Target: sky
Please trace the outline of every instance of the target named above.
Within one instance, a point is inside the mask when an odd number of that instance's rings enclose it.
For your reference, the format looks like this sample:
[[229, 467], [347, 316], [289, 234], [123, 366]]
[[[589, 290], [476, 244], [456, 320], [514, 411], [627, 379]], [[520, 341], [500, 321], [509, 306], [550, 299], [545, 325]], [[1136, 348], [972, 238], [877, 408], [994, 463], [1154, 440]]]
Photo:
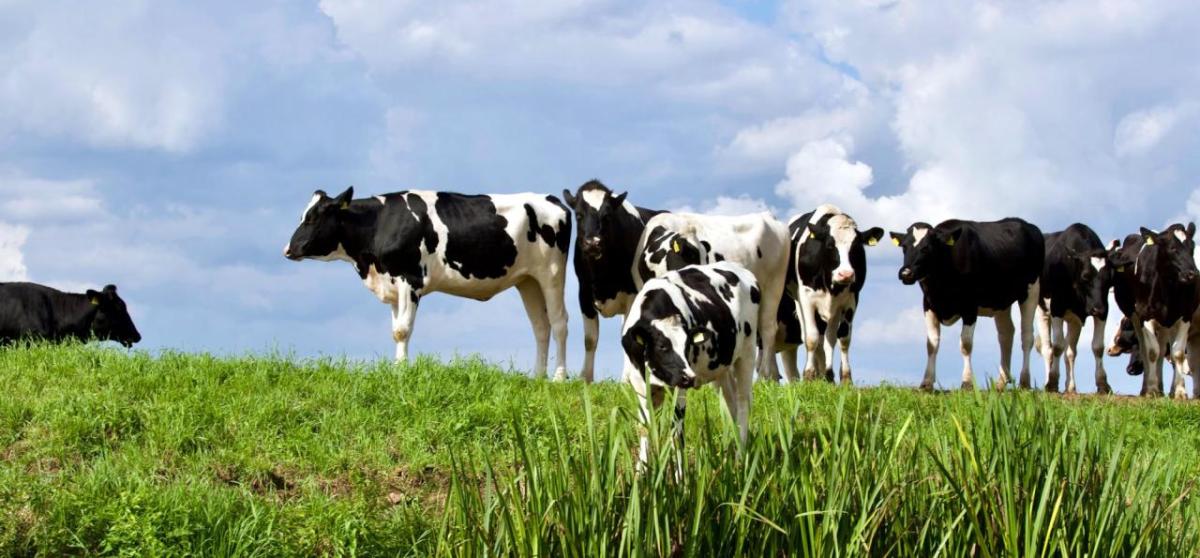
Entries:
[[[139, 349], [391, 358], [389, 314], [345, 263], [289, 262], [280, 254], [314, 189], [339, 191], [353, 184], [360, 195], [414, 188], [480, 193], [561, 192], [598, 177], [640, 206], [717, 213], [769, 210], [782, 220], [826, 202], [838, 205], [863, 225], [899, 230], [915, 221], [1023, 217], [1051, 232], [1079, 220], [1107, 239], [1200, 216], [1200, 71], [1194, 54], [1200, 14], [1189, 1], [759, 0], [632, 2], [626, 0], [371, 2], [355, 0], [236, 2], [116, 1], [84, 4], [16, 0], [0, 3], [0, 280], [30, 280], [76, 291], [116, 282], [145, 338]], [[917, 384], [926, 359], [919, 290], [896, 281], [900, 250], [885, 244], [871, 249], [852, 355], [858, 383]], [[517, 371], [531, 368], [535, 344], [518, 297], [511, 291], [485, 303], [432, 294], [419, 311], [410, 350], [447, 358], [476, 354]], [[975, 368], [981, 380], [994, 375], [998, 363], [994, 327], [983, 319], [976, 335]], [[956, 326], [943, 334], [938, 383], [957, 387], [961, 368]], [[609, 379], [619, 372], [618, 319], [603, 325], [597, 367]], [[581, 366], [582, 334], [573, 276], [568, 284], [570, 370]], [[1105, 359], [1116, 390], [1137, 392], [1120, 359]], [[1079, 358], [1079, 389], [1093, 390], [1093, 359], [1086, 348]], [[1045, 375], [1037, 359], [1031, 369], [1038, 385]]]

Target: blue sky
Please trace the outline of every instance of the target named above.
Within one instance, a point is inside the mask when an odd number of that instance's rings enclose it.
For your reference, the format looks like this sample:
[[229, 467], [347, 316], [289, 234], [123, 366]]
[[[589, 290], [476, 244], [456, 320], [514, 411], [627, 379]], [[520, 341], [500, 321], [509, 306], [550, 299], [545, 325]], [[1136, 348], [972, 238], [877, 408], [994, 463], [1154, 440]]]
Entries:
[[[1187, 53], [1200, 29], [1200, 15], [1186, 2], [1109, 0], [1018, 2], [862, 0], [841, 2], [737, 0], [645, 3], [617, 0], [367, 3], [333, 1], [253, 3], [111, 2], [96, 6], [17, 1], [0, 6], [0, 277], [43, 282], [74, 290], [115, 282], [132, 308], [148, 347], [223, 352], [274, 350], [383, 359], [392, 353], [387, 312], [342, 264], [285, 261], [279, 254], [313, 189], [339, 190], [353, 183], [362, 195], [416, 187], [478, 192], [560, 192], [596, 176], [645, 206], [727, 213], [769, 208], [782, 219], [826, 201], [838, 204], [864, 224], [899, 228], [915, 220], [1024, 216], [1050, 231], [1083, 220], [1106, 238], [1199, 215], [1200, 71]], [[919, 291], [894, 280], [899, 251], [884, 245], [872, 250], [853, 356], [861, 382], [918, 383], [924, 358]], [[532, 361], [533, 344], [518, 297], [510, 292], [484, 304], [434, 294], [418, 314], [412, 350], [446, 356], [475, 353], [522, 370]], [[985, 377], [996, 371], [995, 331], [988, 323], [977, 330], [976, 370]], [[608, 376], [620, 367], [615, 319], [604, 325], [598, 366]], [[960, 364], [954, 328], [943, 345], [939, 381], [957, 386]], [[583, 347], [572, 281], [570, 363], [577, 370]], [[1134, 391], [1119, 360], [1106, 360], [1117, 390]], [[1080, 356], [1081, 387], [1091, 390], [1091, 356]]]

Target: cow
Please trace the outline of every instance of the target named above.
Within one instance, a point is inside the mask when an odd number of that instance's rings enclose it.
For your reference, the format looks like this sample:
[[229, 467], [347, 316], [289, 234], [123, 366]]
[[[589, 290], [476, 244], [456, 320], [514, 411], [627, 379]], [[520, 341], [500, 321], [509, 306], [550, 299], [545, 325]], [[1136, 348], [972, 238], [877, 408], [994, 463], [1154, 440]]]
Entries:
[[141, 341], [141, 336], [127, 310], [126, 304], [118, 294], [116, 286], [110, 284], [98, 291], [89, 289], [84, 293], [68, 293], [43, 285], [25, 282], [0, 283], [0, 344], [7, 345], [22, 339], [34, 340], [38, 339], [56, 342], [72, 339], [83, 341], [96, 340], [113, 340], [128, 348]]
[[790, 243], [786, 226], [767, 212], [737, 216], [718, 216], [683, 213], [665, 213], [655, 216], [648, 221], [636, 250], [637, 258], [632, 271], [638, 288], [651, 279], [692, 264], [704, 264], [728, 261], [737, 263], [755, 275], [764, 300], [759, 302], [758, 328], [761, 346], [758, 368], [759, 378], [778, 381], [779, 375], [775, 354], [778, 326], [778, 307], [783, 296]]
[[[792, 268], [788, 270], [787, 296], [795, 298], [802, 326], [807, 357], [804, 372], [804, 380], [817, 379], [822, 373], [829, 382], [833, 380], [832, 360], [837, 342], [841, 350], [840, 380], [845, 384], [853, 383], [849, 355], [852, 331], [852, 322], [867, 272], [865, 246], [875, 246], [885, 233], [878, 226], [861, 233], [855, 220], [835, 206], [827, 204], [791, 220], [789, 230], [792, 240]], [[790, 356], [785, 352], [785, 372], [795, 367], [786, 363]]]
[[[1187, 398], [1184, 379], [1189, 373], [1188, 344], [1191, 322], [1200, 304], [1200, 275], [1193, 256], [1195, 225], [1190, 222], [1186, 227], [1176, 224], [1159, 233], [1143, 227], [1140, 232], [1144, 242], [1133, 265], [1134, 321], [1146, 371], [1143, 380], [1143, 395], [1155, 396], [1162, 394], [1161, 377], [1162, 358], [1169, 357], [1174, 372], [1172, 397]], [[1128, 266], [1128, 262], [1120, 261], [1121, 265]]]
[[1010, 378], [1011, 355], [1014, 329], [1010, 308], [1016, 303], [1020, 309], [1023, 362], [1020, 378], [1020, 387], [1030, 388], [1029, 363], [1033, 340], [1033, 322], [1045, 252], [1043, 235], [1036, 226], [1016, 217], [993, 222], [947, 220], [935, 227], [923, 222], [914, 223], [903, 233], [891, 232], [892, 242], [902, 248], [904, 260], [898, 274], [900, 280], [908, 286], [918, 282], [922, 290], [927, 332], [927, 364], [921, 390], [932, 390], [936, 379], [936, 355], [940, 344], [941, 326], [955, 324], [960, 318], [963, 322], [960, 345], [964, 361], [961, 389], [974, 389], [971, 360], [974, 327], [979, 316], [990, 316], [995, 319], [1000, 345], [999, 387], [1003, 390]]
[[1040, 294], [1037, 311], [1037, 319], [1046, 374], [1045, 390], [1052, 392], [1058, 391], [1059, 375], [1059, 358], [1065, 355], [1067, 379], [1065, 389], [1068, 394], [1076, 394], [1075, 365], [1078, 342], [1085, 320], [1091, 316], [1093, 322], [1092, 349], [1095, 360], [1095, 379], [1097, 392], [1103, 394], [1111, 393], [1103, 363], [1104, 349], [1104, 330], [1108, 313], [1108, 296], [1113, 280], [1113, 270], [1108, 258], [1109, 251], [1116, 248], [1115, 244], [1106, 248], [1096, 233], [1090, 227], [1076, 222], [1062, 231], [1045, 234], [1045, 259], [1040, 281]]
[[1126, 367], [1127, 374], [1134, 376], [1140, 375], [1145, 371], [1141, 359], [1141, 351], [1138, 343], [1136, 331], [1133, 321], [1130, 317], [1122, 317], [1107, 354], [1113, 358], [1126, 353], [1130, 355], [1129, 361]]
[[599, 180], [590, 180], [579, 187], [575, 195], [568, 190], [563, 191], [564, 199], [574, 212], [577, 226], [574, 257], [574, 268], [579, 284], [579, 306], [584, 319], [584, 341], [585, 355], [581, 376], [585, 382], [592, 382], [594, 375], [595, 353], [599, 336], [599, 316], [610, 317], [627, 314], [637, 290], [630, 270], [635, 258], [635, 251], [646, 221], [661, 211], [637, 207], [626, 201], [627, 191], [616, 195]]
[[422, 296], [437, 292], [484, 301], [510, 288], [518, 289], [533, 329], [537, 345], [535, 376], [546, 376], [549, 336], [552, 331], [557, 345], [555, 379], [565, 379], [567, 316], [564, 304], [566, 261], [571, 232], [571, 212], [554, 196], [530, 193], [482, 195], [410, 190], [354, 200], [352, 186], [334, 198], [319, 190], [314, 193], [283, 255], [291, 260], [341, 260], [351, 263], [366, 287], [392, 309], [392, 329], [397, 361], [405, 362], [418, 304]]
[[[727, 261], [708, 265], [690, 265], [647, 281], [634, 299], [622, 329], [621, 343], [626, 358], [624, 375], [638, 397], [644, 421], [650, 418], [650, 406], [660, 407], [667, 389], [677, 389], [675, 416], [678, 436], [682, 437], [682, 425], [686, 404], [685, 390], [716, 382], [738, 427], [741, 443], [747, 442], [753, 382], [757, 328], [763, 295], [753, 274], [738, 264]], [[643, 463], [647, 457], [647, 438], [642, 435], [640, 456]]]

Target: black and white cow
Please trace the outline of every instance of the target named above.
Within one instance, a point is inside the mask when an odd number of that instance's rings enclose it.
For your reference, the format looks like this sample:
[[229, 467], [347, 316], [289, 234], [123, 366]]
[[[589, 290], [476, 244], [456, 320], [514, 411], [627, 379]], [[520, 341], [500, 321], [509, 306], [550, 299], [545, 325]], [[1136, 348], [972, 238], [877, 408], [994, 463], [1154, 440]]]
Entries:
[[[1162, 389], [1161, 382], [1162, 358], [1170, 358], [1174, 372], [1172, 395], [1178, 398], [1187, 398], [1184, 377], [1189, 374], [1188, 343], [1191, 323], [1200, 305], [1200, 276], [1193, 256], [1195, 225], [1190, 222], [1186, 227], [1176, 224], [1159, 233], [1143, 228], [1141, 232], [1144, 242], [1133, 264], [1134, 282], [1134, 321], [1145, 368], [1143, 383], [1143, 395], [1160, 395]], [[1119, 261], [1120, 265], [1128, 267], [1128, 261]]]
[[627, 192], [616, 195], [598, 180], [591, 180], [579, 187], [575, 196], [568, 189], [563, 192], [566, 202], [575, 212], [577, 227], [574, 258], [574, 266], [579, 284], [579, 305], [584, 318], [584, 338], [585, 356], [581, 376], [587, 382], [593, 381], [595, 355], [599, 334], [599, 316], [608, 317], [627, 314], [637, 291], [631, 271], [638, 242], [647, 220], [661, 212], [634, 206], [626, 200]]
[[681, 213], [666, 213], [658, 215], [648, 221], [637, 249], [637, 260], [634, 267], [635, 285], [639, 287], [651, 279], [691, 264], [705, 264], [726, 261], [735, 262], [753, 273], [764, 298], [759, 304], [758, 328], [761, 347], [758, 369], [760, 379], [779, 380], [779, 373], [775, 357], [778, 325], [778, 308], [783, 297], [790, 243], [786, 226], [767, 212], [736, 216], [718, 216]]
[[903, 249], [904, 262], [899, 272], [899, 279], [907, 286], [919, 282], [922, 289], [927, 331], [927, 365], [921, 389], [932, 390], [936, 379], [936, 355], [940, 344], [941, 326], [963, 321], [960, 345], [964, 361], [962, 389], [974, 389], [974, 381], [971, 360], [974, 327], [978, 316], [994, 317], [999, 338], [1001, 362], [998, 381], [1001, 388], [1009, 382], [1014, 328], [1010, 309], [1015, 302], [1020, 308], [1023, 363], [1020, 378], [1021, 387], [1030, 387], [1029, 361], [1034, 339], [1033, 321], [1039, 293], [1039, 279], [1043, 268], [1045, 247], [1042, 234], [1037, 227], [1020, 219], [1009, 218], [994, 222], [948, 220], [934, 227], [926, 223], [915, 223], [904, 233], [891, 233], [892, 241]]
[[[849, 355], [853, 319], [866, 277], [866, 255], [864, 247], [876, 245], [885, 232], [878, 226], [861, 233], [855, 220], [833, 205], [823, 205], [813, 211], [792, 219], [789, 225], [792, 243], [794, 267], [788, 270], [788, 295], [796, 300], [803, 332], [807, 358], [804, 370], [804, 380], [817, 379], [822, 373], [829, 382], [833, 380], [832, 362], [836, 343], [841, 349], [841, 383], [852, 383]], [[795, 354], [784, 351], [785, 373], [794, 373], [795, 365], [787, 362]]]
[[1108, 314], [1108, 296], [1113, 280], [1113, 270], [1108, 258], [1109, 251], [1116, 248], [1115, 242], [1107, 249], [1096, 233], [1087, 225], [1076, 223], [1061, 231], [1045, 235], [1045, 260], [1040, 282], [1040, 295], [1037, 316], [1043, 356], [1047, 375], [1045, 387], [1046, 391], [1057, 391], [1059, 378], [1059, 358], [1065, 355], [1067, 380], [1066, 393], [1076, 394], [1075, 365], [1077, 346], [1084, 322], [1089, 316], [1094, 321], [1091, 346], [1095, 359], [1095, 380], [1098, 393], [1111, 393], [1103, 363], [1104, 351], [1104, 330]]
[[[677, 388], [676, 409], [677, 432], [681, 437], [686, 398], [682, 390], [716, 382], [738, 427], [743, 445], [748, 437], [748, 423], [752, 394], [756, 341], [756, 329], [762, 297], [753, 274], [740, 265], [728, 261], [713, 264], [688, 266], [647, 281], [636, 296], [623, 326], [621, 342], [626, 356], [625, 376], [638, 396], [644, 419], [649, 420], [651, 403], [656, 409], [661, 404], [667, 389]], [[643, 463], [647, 456], [646, 436], [642, 435], [640, 455]]]
[[517, 287], [525, 306], [537, 343], [536, 376], [546, 374], [549, 338], [552, 331], [557, 345], [555, 378], [565, 379], [567, 316], [563, 299], [571, 226], [570, 212], [556, 197], [538, 194], [472, 195], [427, 191], [406, 191], [353, 200], [353, 187], [334, 198], [318, 190], [302, 214], [302, 220], [284, 251], [288, 259], [344, 260], [351, 263], [368, 289], [392, 308], [392, 328], [398, 362], [407, 360], [407, 348], [420, 298], [428, 293], [439, 292], [484, 301], [507, 289]]
[[68, 293], [30, 282], [0, 283], [0, 344], [9, 344], [20, 339], [40, 339], [54, 341], [73, 339], [84, 341], [94, 339], [115, 341], [129, 347], [140, 341], [141, 337], [114, 285], [107, 285], [101, 291], [88, 290], [84, 293]]

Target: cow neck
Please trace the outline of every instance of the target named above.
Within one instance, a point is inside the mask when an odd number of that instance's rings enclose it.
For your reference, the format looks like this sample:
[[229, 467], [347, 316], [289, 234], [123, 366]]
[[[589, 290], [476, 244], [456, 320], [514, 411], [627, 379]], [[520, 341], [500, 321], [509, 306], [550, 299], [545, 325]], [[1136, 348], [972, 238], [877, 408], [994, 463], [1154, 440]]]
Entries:
[[368, 276], [369, 267], [377, 262], [377, 255], [373, 253], [372, 245], [378, 219], [382, 206], [372, 198], [367, 200], [355, 200], [347, 210], [345, 215], [340, 223], [341, 230], [339, 235], [342, 248], [353, 261], [360, 278], [364, 278]]
[[63, 297], [54, 297], [51, 303], [54, 307], [56, 319], [55, 329], [57, 335], [61, 337], [72, 336], [83, 339], [90, 337], [93, 322], [98, 311], [98, 306], [91, 303], [89, 298], [86, 294], [70, 293], [64, 293]]
[[603, 255], [599, 261], [594, 262], [589, 260], [595, 276], [606, 279], [620, 286], [620, 290], [626, 292], [635, 292], [631, 270], [634, 264], [638, 244], [646, 226], [644, 221], [622, 209], [619, 213], [617, 226], [610, 229], [607, 237], [603, 239], [604, 245], [613, 247]]

